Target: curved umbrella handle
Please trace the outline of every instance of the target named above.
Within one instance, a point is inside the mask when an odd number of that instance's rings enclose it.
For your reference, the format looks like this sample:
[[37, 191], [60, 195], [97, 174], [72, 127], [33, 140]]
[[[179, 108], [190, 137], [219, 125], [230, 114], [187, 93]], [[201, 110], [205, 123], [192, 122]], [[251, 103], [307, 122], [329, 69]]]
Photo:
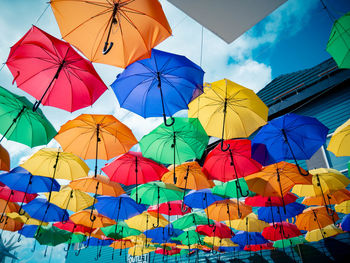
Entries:
[[104, 47], [102, 53], [104, 55], [108, 54], [111, 49], [112, 48], [114, 43], [112, 42], [109, 43], [107, 40], [104, 45]]
[[163, 118], [164, 124], [165, 126], [170, 127], [174, 125], [175, 121], [175, 119], [171, 116], [170, 115], [171, 122], [169, 123], [167, 123], [166, 115], [164, 114], [163, 113]]
[[223, 143], [223, 138], [221, 141], [221, 145], [220, 148], [221, 146], [221, 151], [225, 152], [229, 150], [230, 148], [230, 144], [227, 144], [227, 146], [225, 149]]
[[39, 107], [41, 103], [40, 101], [35, 101], [35, 103], [33, 105], [32, 111], [35, 112], [36, 112], [36, 111]]
[[80, 252], [81, 252], [81, 248], [80, 247], [76, 253], [75, 251], [75, 256], [79, 256]]
[[96, 220], [96, 216], [93, 214], [93, 210], [91, 210], [90, 217], [90, 221], [93, 222]]

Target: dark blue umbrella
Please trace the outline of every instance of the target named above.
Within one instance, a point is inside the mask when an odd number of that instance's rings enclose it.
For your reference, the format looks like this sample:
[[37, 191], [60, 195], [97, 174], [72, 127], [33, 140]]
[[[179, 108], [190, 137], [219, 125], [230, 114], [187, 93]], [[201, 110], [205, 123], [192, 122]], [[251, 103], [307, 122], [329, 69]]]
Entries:
[[344, 217], [341, 222], [341, 227], [343, 231], [350, 231], [350, 214], [348, 214], [345, 216]]
[[[315, 118], [289, 113], [269, 121], [266, 125], [261, 128], [252, 141], [253, 158], [254, 157], [265, 165], [276, 163], [285, 160], [294, 160], [298, 166], [297, 160], [307, 160], [325, 143], [328, 132], [328, 128]], [[298, 165], [300, 174], [302, 173]]]
[[87, 246], [88, 242], [89, 244], [89, 246], [108, 246], [113, 243], [114, 240], [110, 239], [101, 240], [97, 238], [91, 237], [90, 236], [90, 241], [87, 240], [82, 243]]
[[147, 238], [152, 238], [152, 241], [156, 243], [164, 243], [169, 242], [172, 237], [175, 237], [183, 233], [183, 231], [178, 229], [174, 229], [171, 224], [165, 227], [160, 227], [148, 230], [144, 232]]
[[270, 242], [264, 238], [261, 233], [257, 232], [252, 232], [240, 231], [236, 233], [234, 237], [231, 238], [231, 240], [235, 243], [240, 245], [241, 246], [251, 245], [264, 244]]
[[117, 197], [103, 196], [96, 197], [98, 202], [95, 205], [95, 207], [99, 213], [117, 221], [120, 220], [125, 220], [142, 213], [142, 212], [146, 210], [146, 205], [136, 203], [132, 198], [125, 194], [123, 194]]
[[285, 210], [284, 211], [283, 207], [276, 206], [266, 207], [262, 207], [258, 209], [258, 219], [262, 220], [269, 223], [281, 222], [286, 220], [287, 219], [292, 218], [303, 212], [303, 211], [306, 207], [302, 204], [294, 202], [289, 204], [285, 206]]
[[[202, 90], [204, 72], [200, 67], [189, 60], [186, 57], [153, 49], [150, 58], [137, 61], [127, 67], [117, 78], [111, 86], [117, 96], [120, 106], [133, 112], [143, 117], [158, 117], [163, 116], [166, 125], [166, 116], [171, 116], [175, 113], [183, 109], [187, 109], [189, 103], [194, 95], [198, 95], [198, 90]], [[174, 118], [172, 122], [169, 126], [173, 125]]]
[[202, 189], [200, 190], [191, 190], [184, 198], [184, 204], [192, 208], [197, 208], [204, 209], [206, 208], [216, 201], [224, 200], [225, 198], [222, 197], [214, 194], [213, 195], [210, 189]]
[[18, 232], [19, 234], [29, 238], [31, 238], [35, 236], [38, 226], [36, 225], [25, 225], [21, 228], [23, 229], [18, 230]]

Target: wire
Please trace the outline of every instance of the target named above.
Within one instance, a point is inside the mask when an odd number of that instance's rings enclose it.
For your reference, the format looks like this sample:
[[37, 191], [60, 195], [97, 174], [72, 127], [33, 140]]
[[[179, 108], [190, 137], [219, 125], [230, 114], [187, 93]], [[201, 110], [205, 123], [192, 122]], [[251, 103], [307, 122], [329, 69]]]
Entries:
[[49, 2], [46, 7], [39, 17], [38, 18], [34, 24], [35, 25], [37, 25], [39, 21], [47, 10], [50, 5]]

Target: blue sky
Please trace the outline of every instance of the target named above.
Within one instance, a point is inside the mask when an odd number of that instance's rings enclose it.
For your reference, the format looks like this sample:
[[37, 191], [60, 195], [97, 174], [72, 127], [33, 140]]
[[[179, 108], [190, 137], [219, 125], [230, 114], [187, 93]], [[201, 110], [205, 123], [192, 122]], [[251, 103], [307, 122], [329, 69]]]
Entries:
[[[290, 0], [238, 39], [229, 45], [209, 31], [204, 29], [202, 66], [205, 72], [205, 81], [211, 82], [225, 77], [256, 91], [260, 90], [274, 78], [280, 75], [316, 65], [329, 57], [325, 49], [332, 24], [322, 7], [319, 0]], [[45, 12], [38, 23], [35, 22], [47, 6], [47, 0], [0, 0], [0, 63], [5, 62], [9, 52], [9, 48], [23, 36], [33, 24], [53, 35], [60, 38], [59, 30], [50, 7]], [[119, 107], [118, 103], [112, 91], [108, 90], [93, 106], [73, 113], [67, 112], [49, 107], [42, 107], [45, 114], [57, 129], [68, 120], [76, 117], [82, 113], [112, 114], [131, 128], [138, 140], [162, 122], [161, 118], [144, 119]], [[177, 9], [165, 0], [160, 0], [173, 30], [173, 35], [156, 48], [171, 52], [184, 55], [199, 65], [200, 60], [201, 26], [181, 11]], [[15, 142], [6, 141], [2, 143], [10, 153], [13, 167], [40, 148], [33, 149]], [[34, 253], [29, 252], [33, 244], [30, 239], [23, 239], [22, 246], [18, 251], [18, 257], [22, 258], [24, 262], [48, 262], [49, 258], [42, 258], [44, 247], [40, 248]], [[95, 68], [107, 86], [111, 84], [121, 69], [105, 65], [95, 64]], [[336, 17], [350, 11], [350, 0], [324, 0]], [[34, 99], [11, 84], [13, 78], [6, 66], [0, 72], [0, 85], [16, 93], [26, 95], [32, 102]], [[55, 248], [58, 257], [53, 258], [50, 262], [62, 262], [64, 256], [62, 247]], [[54, 147], [58, 145], [54, 140], [46, 146]], [[100, 167], [106, 162], [101, 160]]]

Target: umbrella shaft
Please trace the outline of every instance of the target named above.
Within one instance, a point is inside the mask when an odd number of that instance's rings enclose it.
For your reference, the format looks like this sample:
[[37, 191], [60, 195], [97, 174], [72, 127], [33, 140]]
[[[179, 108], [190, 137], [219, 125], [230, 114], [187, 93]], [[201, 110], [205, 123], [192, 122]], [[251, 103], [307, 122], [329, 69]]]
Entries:
[[1, 143], [3, 139], [11, 129], [13, 125], [17, 122], [18, 119], [22, 114], [24, 112], [25, 106], [23, 106], [21, 110], [13, 120], [11, 124], [4, 134], [3, 135], [0, 140], [0, 144]]

